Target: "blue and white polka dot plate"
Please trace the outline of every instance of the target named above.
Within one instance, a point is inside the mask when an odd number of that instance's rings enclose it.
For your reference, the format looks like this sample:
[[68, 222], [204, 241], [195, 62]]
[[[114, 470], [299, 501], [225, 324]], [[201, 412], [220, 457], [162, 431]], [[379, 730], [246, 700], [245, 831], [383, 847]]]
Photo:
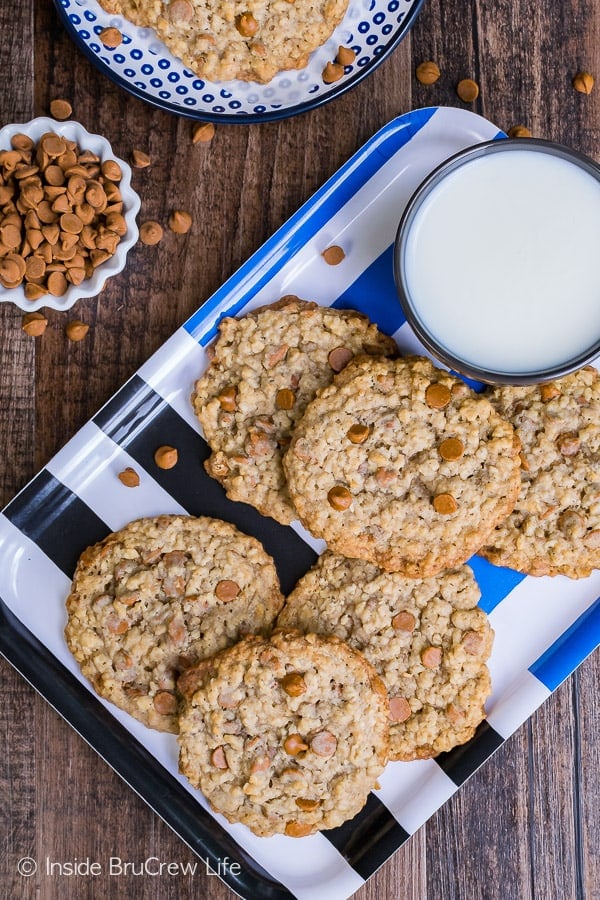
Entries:
[[[322, 105], [355, 85], [376, 68], [397, 45], [412, 25], [424, 0], [350, 0], [346, 15], [327, 42], [312, 53], [307, 68], [280, 73], [266, 85], [241, 81], [209, 82], [197, 76], [168, 51], [152, 30], [136, 27], [125, 19], [105, 12], [95, 0], [54, 0], [59, 15], [71, 37], [95, 65], [114, 82], [139, 98], [168, 111], [196, 119], [217, 122], [256, 122], [286, 118]], [[321, 74], [327, 62], [333, 61], [340, 45], [350, 47], [357, 54], [354, 63], [346, 67], [343, 78], [332, 84], [324, 84]], [[109, 26], [117, 27], [123, 34], [123, 42], [114, 50], [103, 46], [98, 36], [102, 29]]]

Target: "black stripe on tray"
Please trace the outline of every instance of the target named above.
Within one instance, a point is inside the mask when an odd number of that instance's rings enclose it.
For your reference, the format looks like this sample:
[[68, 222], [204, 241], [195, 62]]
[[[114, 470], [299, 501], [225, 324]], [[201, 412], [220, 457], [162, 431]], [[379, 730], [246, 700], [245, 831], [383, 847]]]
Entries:
[[403, 844], [407, 841], [410, 835], [398, 822], [374, 793], [370, 793], [364, 807], [355, 817], [336, 828], [324, 831], [323, 833], [355, 870], [359, 874], [366, 880]]
[[[275, 560], [283, 592], [288, 594], [299, 579], [312, 565], [317, 558], [313, 549], [290, 528], [262, 515], [249, 505], [228, 500], [220, 484], [206, 474], [203, 464], [210, 454], [208, 444], [175, 410], [142, 379], [136, 375], [110, 400], [94, 418], [95, 424], [124, 449], [190, 514], [210, 516], [231, 522], [244, 532], [259, 537], [267, 551]], [[163, 445], [174, 446], [178, 452], [178, 464], [171, 469], [165, 471], [155, 465], [154, 456], [156, 449]]]
[[109, 533], [110, 529], [88, 505], [44, 468], [2, 511], [13, 525], [39, 546], [42, 551], [71, 579], [79, 556], [87, 546], [97, 543]]
[[449, 751], [438, 755], [435, 760], [456, 785], [460, 786], [503, 744], [505, 739], [484, 720], [478, 727], [476, 733], [470, 741]]

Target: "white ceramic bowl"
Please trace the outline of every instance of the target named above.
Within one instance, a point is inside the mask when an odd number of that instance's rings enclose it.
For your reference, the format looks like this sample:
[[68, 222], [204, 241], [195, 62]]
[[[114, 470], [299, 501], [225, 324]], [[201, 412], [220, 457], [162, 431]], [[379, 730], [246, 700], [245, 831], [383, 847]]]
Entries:
[[45, 117], [38, 117], [26, 123], [18, 123], [7, 125], [0, 130], [0, 149], [11, 149], [11, 138], [16, 134], [26, 134], [36, 143], [45, 132], [54, 132], [70, 140], [76, 141], [81, 150], [89, 150], [98, 155], [101, 161], [112, 159], [118, 163], [122, 172], [122, 179], [119, 185], [123, 203], [123, 215], [127, 224], [127, 231], [117, 246], [115, 254], [95, 269], [92, 277], [85, 279], [80, 285], [70, 285], [64, 295], [59, 297], [47, 294], [34, 301], [26, 299], [23, 286], [7, 289], [0, 285], [0, 302], [11, 302], [28, 312], [47, 307], [59, 310], [67, 310], [79, 299], [97, 295], [102, 289], [106, 280], [122, 271], [125, 265], [128, 251], [138, 241], [138, 228], [135, 220], [140, 208], [140, 199], [131, 186], [131, 167], [115, 155], [108, 141], [102, 136], [88, 132], [81, 124], [72, 120], [61, 122]]

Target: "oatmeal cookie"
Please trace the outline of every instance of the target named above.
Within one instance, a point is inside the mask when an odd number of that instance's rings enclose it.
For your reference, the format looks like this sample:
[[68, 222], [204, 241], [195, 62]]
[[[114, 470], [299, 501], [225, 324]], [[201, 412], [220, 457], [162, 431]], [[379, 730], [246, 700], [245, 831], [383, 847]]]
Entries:
[[388, 759], [388, 704], [384, 684], [366, 659], [337, 638], [277, 630], [270, 639], [250, 637], [186, 674], [181, 689], [184, 699], [180, 720], [180, 770], [194, 786], [201, 790], [215, 811], [223, 813], [230, 822], [242, 822], [262, 837], [279, 833], [297, 837], [340, 824], [360, 811]]
[[109, 12], [122, 15], [138, 27], [151, 27], [172, 53], [194, 72], [203, 78], [216, 82], [235, 79], [265, 83], [270, 81], [279, 71], [306, 67], [310, 53], [325, 42], [345, 15], [349, 0], [243, 0], [129, 0], [100, 0], [102, 6]]
[[67, 604], [68, 622], [65, 631], [67, 644], [96, 692], [150, 727], [165, 731], [177, 732], [177, 706], [176, 679], [181, 670], [234, 643], [243, 634], [269, 631], [283, 601], [273, 561], [258, 541], [225, 522], [205, 517], [163, 516], [136, 520], [84, 552], [79, 560]]
[[362, 653], [378, 672], [387, 688], [390, 704], [390, 759], [406, 760], [429, 758], [468, 741], [485, 715], [484, 705], [491, 689], [489, 673], [485, 663], [491, 652], [493, 633], [487, 617], [477, 604], [481, 593], [469, 566], [448, 570], [430, 579], [411, 579], [396, 573], [387, 573], [364, 561], [344, 558], [327, 551], [298, 583], [287, 599], [277, 621], [277, 626], [338, 637]]
[[600, 375], [594, 367], [587, 366], [581, 370], [556, 381], [534, 386], [504, 386], [489, 390], [489, 399], [498, 411], [512, 422], [522, 446], [521, 490], [514, 510], [491, 534], [481, 552], [493, 563], [536, 576], [561, 574], [574, 578], [586, 577], [600, 567]]
[[430, 577], [445, 568], [462, 564], [482, 545], [496, 524], [512, 510], [520, 487], [518, 445], [511, 425], [501, 418], [487, 399], [473, 392], [465, 383], [420, 356], [394, 360], [362, 357], [351, 362], [309, 406], [296, 427], [284, 463], [290, 495], [303, 524], [316, 536], [326, 539], [330, 549], [349, 557], [366, 559], [389, 571], [400, 571], [412, 577]]
[[353, 311], [332, 309], [289, 296], [271, 306], [261, 308], [239, 319], [228, 317], [221, 322], [212, 363], [196, 384], [192, 402], [213, 454], [206, 463], [207, 472], [222, 483], [230, 499], [250, 503], [263, 513], [286, 525], [297, 518], [289, 497], [281, 461], [294, 426], [319, 388], [330, 383], [334, 375], [357, 353], [390, 354], [398, 353], [394, 341], [380, 332], [364, 315]]

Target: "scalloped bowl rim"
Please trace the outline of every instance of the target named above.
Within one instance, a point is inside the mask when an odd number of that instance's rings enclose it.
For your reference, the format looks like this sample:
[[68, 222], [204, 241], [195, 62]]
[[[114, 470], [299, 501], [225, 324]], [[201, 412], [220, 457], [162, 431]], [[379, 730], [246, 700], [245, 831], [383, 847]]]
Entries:
[[90, 132], [78, 122], [72, 119], [60, 121], [47, 117], [37, 117], [25, 123], [11, 123], [0, 128], [0, 149], [8, 149], [11, 137], [18, 133], [24, 133], [37, 142], [44, 133], [50, 131], [77, 142], [82, 150], [90, 150], [100, 156], [101, 160], [113, 159], [121, 166], [122, 178], [119, 185], [123, 202], [123, 215], [127, 224], [127, 232], [117, 246], [116, 254], [96, 268], [92, 277], [84, 280], [80, 285], [71, 285], [62, 297], [45, 294], [37, 300], [26, 300], [23, 287], [7, 289], [0, 286], [0, 302], [11, 302], [25, 311], [32, 312], [44, 307], [60, 310], [66, 310], [72, 307], [77, 300], [97, 295], [102, 291], [105, 281], [124, 269], [128, 252], [138, 239], [139, 235], [136, 218], [141, 206], [140, 198], [131, 185], [132, 171], [130, 165], [115, 154], [109, 141], [101, 135]]

